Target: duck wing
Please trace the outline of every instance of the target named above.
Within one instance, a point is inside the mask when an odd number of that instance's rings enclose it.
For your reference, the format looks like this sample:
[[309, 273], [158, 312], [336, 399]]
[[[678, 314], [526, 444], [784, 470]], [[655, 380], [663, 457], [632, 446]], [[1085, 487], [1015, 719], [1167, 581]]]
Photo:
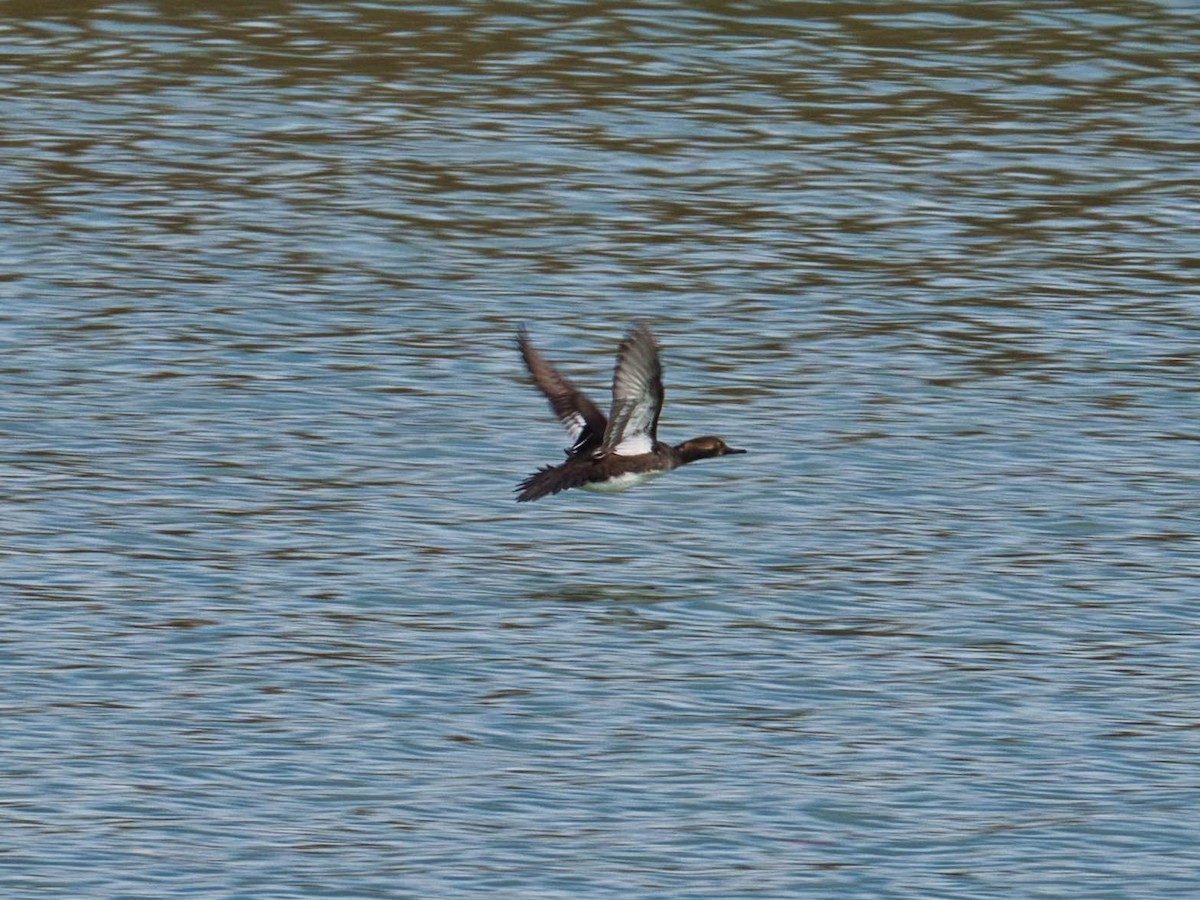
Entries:
[[599, 446], [606, 432], [607, 420], [591, 400], [541, 356], [533, 346], [523, 325], [518, 333], [518, 346], [535, 384], [547, 398], [555, 415], [567, 430], [573, 443], [568, 455], [575, 455], [593, 450]]
[[655, 339], [646, 325], [639, 322], [628, 334], [619, 348], [613, 383], [613, 400], [608, 423], [599, 452], [623, 456], [633, 456], [652, 452], [656, 441], [657, 424], [663, 403], [662, 371]]

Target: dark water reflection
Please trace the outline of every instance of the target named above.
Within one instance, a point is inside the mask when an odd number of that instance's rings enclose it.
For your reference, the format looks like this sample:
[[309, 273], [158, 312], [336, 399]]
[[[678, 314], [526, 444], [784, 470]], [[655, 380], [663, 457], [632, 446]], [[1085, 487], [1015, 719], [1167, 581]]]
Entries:
[[[8, 127], [0, 197], [0, 567], [6, 896], [515, 896], [778, 897], [1183, 896], [1196, 884], [1197, 564], [1197, 162], [1200, 13], [1184, 3], [632, 5], [162, 3], [7, 5], [0, 110]], [[523, 320], [550, 356], [602, 398], [615, 340], [635, 316], [651, 320], [665, 349], [668, 439], [722, 432], [749, 455], [697, 465], [622, 498], [571, 495], [517, 508], [509, 490], [529, 470], [558, 456], [563, 438], [521, 372], [512, 334]]]

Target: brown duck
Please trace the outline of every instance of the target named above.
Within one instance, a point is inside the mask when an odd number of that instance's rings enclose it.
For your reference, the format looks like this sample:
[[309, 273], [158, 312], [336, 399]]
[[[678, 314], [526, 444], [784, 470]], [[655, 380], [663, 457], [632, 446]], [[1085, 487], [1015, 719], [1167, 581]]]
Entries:
[[541, 356], [532, 345], [523, 326], [519, 332], [518, 345], [535, 384], [549, 400], [554, 412], [574, 441], [563, 464], [544, 467], [527, 478], [518, 486], [518, 502], [526, 502], [575, 487], [598, 492], [624, 491], [678, 467], [700, 459], [747, 452], [729, 447], [719, 436], [697, 437], [674, 446], [658, 441], [655, 433], [664, 398], [661, 366], [654, 337], [644, 324], [637, 324], [628, 334], [619, 347], [613, 382], [613, 401], [608, 418], [580, 391]]

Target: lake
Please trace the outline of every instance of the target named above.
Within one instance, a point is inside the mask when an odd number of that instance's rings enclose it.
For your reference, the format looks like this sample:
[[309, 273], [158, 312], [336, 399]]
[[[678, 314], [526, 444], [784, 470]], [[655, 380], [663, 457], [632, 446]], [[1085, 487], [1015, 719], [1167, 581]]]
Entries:
[[[1200, 266], [1200, 7], [1186, 2], [777, 3], [351, 3], [10, 3], [0, 28], [0, 107], [8, 136], [0, 157], [0, 713], [0, 891], [4, 896], [300, 898], [1152, 898], [1200, 894], [1200, 539]], [[512, 488], [570, 443], [526, 375], [514, 339], [522, 323], [545, 355], [607, 407], [616, 344], [638, 319], [655, 329], [666, 375], [665, 441], [717, 433], [748, 454], [698, 463], [620, 496], [570, 492], [517, 506]]]

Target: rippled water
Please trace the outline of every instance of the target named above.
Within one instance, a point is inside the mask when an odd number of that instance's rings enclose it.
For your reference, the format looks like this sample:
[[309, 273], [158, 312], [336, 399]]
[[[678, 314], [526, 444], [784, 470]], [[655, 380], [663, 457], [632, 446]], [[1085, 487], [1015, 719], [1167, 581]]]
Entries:
[[[0, 28], [0, 113], [6, 129], [0, 200], [0, 590], [1, 889], [7, 897], [1180, 897], [1199, 891], [1198, 380], [1200, 365], [1200, 10], [1183, 2], [992, 3], [441, 4], [11, 4]], [[565, 439], [525, 377], [512, 339], [523, 321], [547, 354], [603, 401], [616, 341], [637, 316], [656, 328], [667, 374], [666, 439], [719, 432], [749, 455], [701, 463], [617, 498], [572, 493], [517, 507], [510, 489], [535, 467], [560, 458]]]

